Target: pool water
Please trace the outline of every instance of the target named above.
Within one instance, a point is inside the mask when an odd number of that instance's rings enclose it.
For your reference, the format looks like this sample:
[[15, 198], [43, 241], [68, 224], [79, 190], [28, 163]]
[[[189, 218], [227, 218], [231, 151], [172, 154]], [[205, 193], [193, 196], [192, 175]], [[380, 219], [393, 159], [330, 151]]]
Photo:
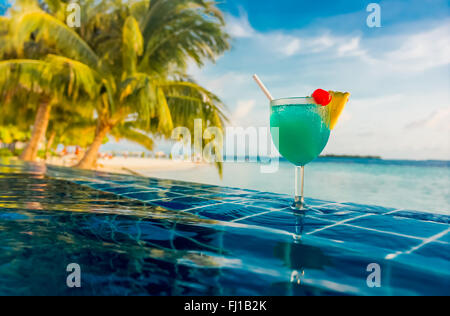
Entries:
[[[450, 294], [449, 250], [450, 228], [448, 216], [349, 203], [343, 204], [310, 199], [306, 201], [319, 212], [308, 214], [294, 214], [287, 207], [291, 197], [278, 194], [173, 181], [42, 166], [3, 160], [0, 164], [0, 295], [324, 295], [413, 295]], [[69, 288], [65, 282], [69, 274], [66, 269], [71, 262], [81, 267], [81, 288]], [[368, 267], [373, 262], [380, 267], [380, 287], [368, 287]]]

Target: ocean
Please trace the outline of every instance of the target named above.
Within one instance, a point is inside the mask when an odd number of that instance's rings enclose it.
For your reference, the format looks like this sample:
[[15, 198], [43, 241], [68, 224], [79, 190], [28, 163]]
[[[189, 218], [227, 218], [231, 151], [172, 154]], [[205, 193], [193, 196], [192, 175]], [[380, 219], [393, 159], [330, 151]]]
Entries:
[[[305, 167], [305, 196], [307, 197], [338, 202], [350, 202], [375, 205], [444, 214], [450, 214], [450, 161], [423, 161], [391, 160], [356, 158], [334, 158], [320, 157]], [[294, 166], [285, 161], [280, 161], [278, 170], [274, 173], [261, 173], [260, 163], [252, 162], [225, 162], [223, 169], [223, 178], [221, 179], [215, 167], [202, 165], [188, 170], [164, 171], [146, 171], [134, 170], [147, 176], [209, 184], [235, 187], [287, 194], [293, 194], [294, 188]]]

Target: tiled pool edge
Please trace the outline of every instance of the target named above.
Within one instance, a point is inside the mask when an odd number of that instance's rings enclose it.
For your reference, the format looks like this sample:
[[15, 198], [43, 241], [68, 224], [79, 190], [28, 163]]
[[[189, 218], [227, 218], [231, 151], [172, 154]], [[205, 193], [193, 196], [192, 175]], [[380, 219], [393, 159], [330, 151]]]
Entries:
[[[114, 194], [121, 197], [134, 200], [151, 205], [155, 202], [186, 197], [208, 199], [212, 201], [211, 205], [232, 204], [257, 207], [267, 212], [284, 211], [291, 213], [289, 206], [292, 197], [288, 195], [247, 189], [188, 182], [182, 181], [129, 175], [96, 171], [76, 170], [77, 178], [70, 177], [74, 174], [73, 169], [64, 167], [47, 166], [47, 175], [57, 178], [64, 174], [63, 179], [71, 181], [81, 185], [85, 185], [93, 189]], [[308, 205], [313, 209], [328, 209], [337, 211], [341, 208], [345, 208], [347, 212], [354, 212], [377, 215], [388, 215], [392, 216], [419, 219], [423, 221], [450, 224], [450, 216], [440, 214], [428, 213], [400, 208], [392, 208], [373, 205], [365, 205], [348, 202], [334, 202], [307, 198]], [[136, 195], [150, 192], [170, 192], [171, 196], [148, 199], [140, 198]], [[209, 204], [190, 208], [182, 210], [185, 212], [210, 206]], [[125, 192], [116, 192], [114, 186], [118, 190], [125, 188]], [[260, 202], [257, 206], [245, 202]], [[239, 198], [247, 200], [244, 202], [236, 202]], [[80, 177], [79, 172], [86, 174]], [[267, 205], [258, 205], [266, 202]], [[254, 213], [251, 217], [259, 215]], [[179, 209], [172, 209], [179, 212]], [[186, 194], [191, 190], [191, 194]], [[240, 221], [236, 219], [232, 222]]]
[[[94, 171], [76, 170], [64, 167], [47, 166], [46, 171], [47, 176], [66, 180], [101, 191], [113, 194], [121, 198], [134, 200], [147, 206], [156, 207], [184, 213], [189, 213], [220, 222], [226, 225], [248, 225], [257, 226], [271, 230], [275, 229], [295, 236], [294, 225], [288, 222], [286, 227], [269, 225], [274, 221], [265, 219], [274, 217], [276, 222], [284, 218], [293, 221], [292, 212], [288, 206], [292, 198], [288, 195], [237, 188], [225, 187], [173, 180], [141, 177], [137, 176]], [[411, 244], [409, 248], [378, 253], [377, 257], [382, 260], [391, 260], [408, 263], [410, 256], [430, 245], [436, 245], [449, 248], [450, 244], [450, 216], [401, 209], [385, 208], [380, 206], [326, 201], [311, 199], [307, 199], [308, 204], [313, 208], [320, 209], [327, 212], [325, 216], [307, 215], [308, 223], [315, 222], [319, 227], [302, 232], [302, 239], [312, 239], [316, 240], [325, 239], [339, 246], [358, 248], [361, 255], [365, 252], [358, 243], [360, 236], [349, 238], [344, 241], [331, 239], [326, 235], [329, 229], [354, 230], [375, 235], [382, 235], [386, 238], [391, 238], [408, 240]], [[369, 219], [377, 218], [383, 220], [396, 219], [399, 223], [403, 220], [422, 225], [438, 225], [442, 228], [429, 236], [416, 236], [411, 233], [388, 231], [354, 222]], [[251, 212], [247, 215], [237, 218], [222, 218], [220, 206], [224, 208], [236, 206]], [[161, 193], [162, 197], [146, 199], [142, 196], [153, 196]], [[439, 272], [450, 274], [445, 268]], [[184, 204], [174, 203], [184, 199]], [[191, 201], [199, 204], [190, 205]]]
[[[226, 195], [235, 194], [260, 194], [270, 196], [274, 199], [279, 199], [285, 205], [289, 205], [292, 199], [290, 195], [234, 187], [220, 186], [183, 181], [140, 176], [99, 171], [80, 170], [76, 170], [77, 173], [82, 172], [87, 175], [78, 178], [78, 180], [70, 177], [61, 177], [67, 180], [101, 191], [112, 193], [118, 196], [146, 203], [164, 199], [166, 198], [151, 200], [140, 199], [132, 196], [134, 194], [156, 191], [168, 191], [180, 197], [200, 197], [213, 199], [212, 194], [221, 190], [220, 194]], [[307, 198], [308, 205], [313, 209], [325, 207], [337, 208], [341, 207], [354, 209], [357, 208], [359, 212], [374, 214], [394, 215], [400, 217], [419, 217], [421, 220], [447, 224], [450, 224], [450, 215], [430, 213], [400, 208], [385, 207], [376, 205], [365, 205], [357, 203], [347, 202], [336, 202]], [[151, 183], [159, 182], [163, 185], [157, 188], [140, 185], [134, 185], [135, 191], [128, 191], [125, 193], [106, 191], [102, 187], [103, 184], [109, 185], [113, 184], [123, 188], [130, 188], [123, 183], [117, 182], [126, 179], [130, 179], [127, 182], [136, 182], [132, 179], [139, 179]], [[47, 165], [47, 175], [58, 178], [58, 174], [62, 174], [69, 175], [73, 172], [71, 168]], [[200, 191], [208, 191], [198, 194], [184, 194], [180, 192], [172, 192], [168, 186], [183, 187], [193, 190]], [[289, 206], [269, 208], [258, 205], [258, 207], [272, 211], [289, 210]], [[240, 203], [226, 201], [229, 203], [243, 205]], [[117, 180], [111, 180], [111, 177], [117, 178]], [[249, 200], [255, 200], [253, 195]]]
[[[218, 245], [200, 244], [205, 241], [197, 234], [177, 234], [178, 228], [187, 232], [216, 231], [221, 241], [218, 248], [211, 251], [222, 251], [224, 236], [236, 235], [250, 237], [245, 240], [236, 239], [226, 248], [233, 251], [232, 245], [241, 245], [240, 252], [226, 254], [230, 258], [247, 258], [241, 251], [247, 247], [253, 248], [253, 236], [265, 244], [277, 243], [288, 245], [297, 257], [288, 262], [299, 263], [308, 260], [318, 260], [313, 249], [334, 261], [326, 272], [318, 272], [325, 281], [337, 280], [344, 275], [365, 274], [367, 264], [375, 262], [381, 265], [382, 269], [397, 279], [412, 279], [415, 291], [409, 291], [410, 287], [396, 287], [397, 294], [404, 295], [428, 292], [421, 285], [425, 279], [440, 280], [439, 284], [450, 284], [448, 265], [449, 244], [448, 217], [438, 216], [430, 221], [425, 221], [430, 215], [417, 212], [410, 213], [399, 209], [387, 209], [382, 207], [312, 200], [316, 209], [323, 209], [323, 214], [309, 213], [305, 219], [304, 231], [297, 232], [297, 217], [285, 207], [292, 201], [290, 196], [257, 191], [184, 182], [56, 167], [36, 167], [19, 164], [10, 167], [7, 163], [0, 166], [0, 172], [17, 174], [16, 179], [30, 177], [44, 183], [53, 183], [53, 189], [48, 190], [66, 200], [68, 208], [48, 208], [62, 214], [55, 213], [53, 217], [70, 216], [94, 219], [94, 223], [105, 216], [119, 217], [137, 227], [150, 227], [164, 223], [164, 227], [172, 227], [171, 232], [179, 240], [189, 237], [189, 245], [185, 250], [203, 249], [205, 256], [209, 254], [209, 247]], [[334, 283], [344, 294], [372, 295], [377, 292], [367, 289], [364, 283], [349, 289], [350, 280]], [[71, 195], [72, 188], [77, 188], [92, 206], [84, 214], [72, 213], [70, 205], [77, 202], [78, 195]], [[308, 275], [301, 283], [311, 281], [311, 286], [320, 286], [314, 282], [319, 275]], [[26, 197], [31, 196], [23, 192], [23, 207], [27, 208]], [[261, 252], [269, 256], [275, 248], [268, 248]], [[355, 263], [352, 270], [345, 270], [344, 265]], [[211, 198], [219, 196], [227, 199], [221, 202]], [[22, 196], [18, 181], [16, 185], [18, 196]], [[34, 191], [34, 187], [24, 187], [25, 191]], [[91, 232], [97, 237], [96, 225]], [[154, 199], [157, 193], [162, 193], [159, 199]], [[325, 286], [321, 289], [331, 289], [333, 285]], [[390, 294], [388, 290], [377, 293]], [[171, 243], [170, 249], [178, 249]], [[414, 276], [403, 272], [414, 272]], [[4, 188], [8, 193], [8, 183]]]

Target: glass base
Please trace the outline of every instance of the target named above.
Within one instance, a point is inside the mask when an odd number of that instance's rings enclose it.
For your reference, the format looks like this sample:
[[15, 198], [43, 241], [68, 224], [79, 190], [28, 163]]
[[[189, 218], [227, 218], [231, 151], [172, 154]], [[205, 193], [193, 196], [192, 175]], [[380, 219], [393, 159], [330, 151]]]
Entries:
[[291, 210], [299, 212], [304, 212], [306, 210], [306, 206], [304, 202], [295, 200], [292, 204], [291, 206]]
[[299, 201], [295, 200], [290, 207], [293, 212], [297, 214], [318, 214], [323, 215], [324, 213], [319, 210], [310, 208], [306, 205], [304, 201]]

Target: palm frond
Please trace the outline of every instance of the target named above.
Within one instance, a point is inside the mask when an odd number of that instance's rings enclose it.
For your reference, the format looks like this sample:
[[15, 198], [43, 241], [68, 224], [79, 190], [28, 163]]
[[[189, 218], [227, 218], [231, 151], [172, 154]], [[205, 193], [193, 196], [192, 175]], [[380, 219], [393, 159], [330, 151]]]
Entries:
[[128, 140], [139, 144], [143, 146], [149, 150], [153, 150], [154, 142], [152, 138], [144, 132], [134, 128], [132, 123], [125, 123], [117, 126], [111, 131], [111, 135], [117, 139], [124, 138]]
[[138, 23], [134, 17], [130, 16], [126, 19], [123, 31], [123, 61], [125, 74], [131, 74], [137, 71], [136, 70], [138, 57], [143, 54], [143, 39]]
[[60, 54], [67, 57], [84, 63], [94, 69], [97, 69], [100, 65], [100, 61], [98, 57], [85, 41], [73, 30], [65, 24], [54, 17], [42, 11], [34, 11], [32, 12], [27, 12], [15, 18], [14, 29], [14, 38], [19, 47], [23, 48], [25, 43], [30, 40], [43, 41], [48, 45], [55, 48]]
[[216, 57], [229, 48], [229, 37], [224, 28], [223, 16], [212, 1], [196, 0], [152, 0], [142, 27], [144, 39], [146, 43], [144, 56], [140, 65], [156, 72], [164, 72], [172, 63], [182, 69], [186, 69], [188, 60], [194, 60], [200, 67], [205, 60], [215, 61]]
[[101, 80], [98, 75], [88, 67], [82, 63], [59, 56], [49, 55], [45, 61], [22, 59], [0, 61], [0, 96], [2, 96], [7, 100], [9, 95], [19, 91], [24, 90], [28, 92], [24, 96], [31, 97], [34, 95], [46, 95], [47, 97], [67, 102], [72, 104], [81, 100], [95, 99], [99, 93]]
[[207, 125], [222, 128], [228, 121], [225, 111], [225, 107], [219, 98], [209, 91], [194, 82], [186, 81], [169, 81], [159, 83], [160, 87], [164, 90], [170, 105], [171, 111], [175, 124], [190, 124], [189, 122], [196, 118], [200, 118], [204, 120]]
[[62, 89], [68, 97], [76, 101], [78, 99], [80, 92], [85, 92], [92, 100], [99, 94], [101, 86], [101, 77], [95, 70], [82, 63], [65, 57], [53, 55], [48, 55], [46, 59], [47, 62], [52, 65], [51, 71], [58, 74], [58, 77], [64, 76], [63, 82], [68, 84], [62, 85]]
[[0, 77], [0, 95], [5, 97], [9, 93], [19, 88], [23, 88], [30, 92], [39, 94], [40, 93], [51, 93], [50, 82], [50, 78], [48, 76], [48, 65], [45, 61], [33, 60], [18, 59], [16, 60], [12, 60], [0, 61], [0, 73], [2, 74]]

